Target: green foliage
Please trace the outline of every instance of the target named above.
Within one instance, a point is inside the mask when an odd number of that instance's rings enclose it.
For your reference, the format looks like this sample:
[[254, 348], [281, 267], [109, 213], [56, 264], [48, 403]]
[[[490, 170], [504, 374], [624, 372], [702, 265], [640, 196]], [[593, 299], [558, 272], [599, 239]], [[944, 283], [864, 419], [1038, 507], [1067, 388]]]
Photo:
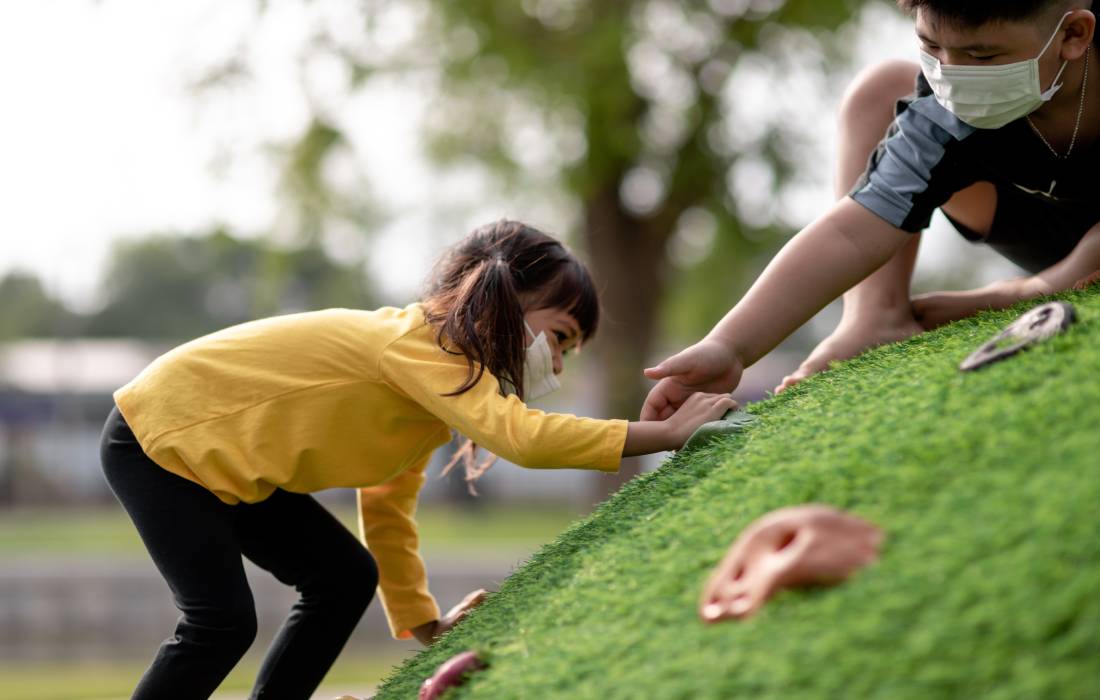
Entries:
[[[1100, 692], [1100, 539], [1095, 536], [1096, 503], [1100, 502], [1100, 435], [1093, 427], [1100, 418], [1100, 351], [1100, 292], [1061, 294], [1077, 306], [1080, 321], [1066, 333], [1001, 363], [968, 374], [957, 371], [959, 361], [1028, 306], [979, 316], [866, 354], [753, 407], [760, 419], [744, 432], [696, 452], [677, 454], [658, 470], [629, 484], [616, 496], [540, 551], [459, 627], [396, 671], [381, 687], [376, 700], [413, 697], [421, 681], [441, 662], [462, 649], [479, 649], [491, 665], [448, 698], [686, 699], [871, 697], [884, 698], [1093, 698]], [[841, 586], [780, 594], [750, 621], [702, 625], [696, 614], [698, 595], [709, 572], [741, 529], [775, 507], [823, 501], [881, 524], [888, 534], [881, 560]]]
[[48, 337], [64, 331], [72, 322], [73, 314], [48, 294], [37, 277], [31, 274], [13, 270], [0, 280], [0, 342], [25, 337]]
[[362, 260], [333, 261], [316, 242], [289, 248], [278, 247], [262, 239], [239, 239], [219, 230], [202, 236], [158, 235], [117, 243], [100, 284], [103, 307], [86, 315], [72, 312], [47, 293], [36, 276], [15, 271], [0, 280], [0, 341], [32, 337], [126, 337], [173, 341], [189, 339], [232, 324], [276, 314], [332, 307], [373, 308], [377, 301], [368, 285]]
[[104, 307], [88, 319], [83, 333], [90, 336], [119, 336], [173, 340], [188, 339], [233, 324], [273, 314], [334, 306], [370, 307], [373, 301], [360, 264], [334, 262], [316, 245], [283, 250], [261, 240], [237, 239], [221, 231], [202, 236], [155, 236], [122, 243], [115, 249], [104, 280]]
[[315, 115], [306, 129], [289, 150], [281, 184], [281, 192], [293, 206], [298, 239], [314, 245], [323, 238], [325, 219], [333, 213], [348, 214], [347, 208], [326, 181], [324, 169], [331, 155], [338, 149], [347, 146], [345, 138], [341, 132]]

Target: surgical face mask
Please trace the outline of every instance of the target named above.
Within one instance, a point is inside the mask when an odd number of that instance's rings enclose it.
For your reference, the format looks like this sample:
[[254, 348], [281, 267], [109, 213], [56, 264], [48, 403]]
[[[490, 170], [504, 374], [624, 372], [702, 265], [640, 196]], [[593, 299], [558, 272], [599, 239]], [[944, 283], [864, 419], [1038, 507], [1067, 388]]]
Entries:
[[526, 350], [524, 366], [524, 392], [525, 400], [532, 400], [550, 393], [560, 388], [560, 383], [553, 371], [553, 355], [545, 332], [541, 332], [536, 336], [531, 328], [525, 321], [526, 330], [535, 339]]
[[1051, 99], [1061, 86], [1059, 80], [1066, 66], [1065, 60], [1049, 88], [1044, 92], [1040, 85], [1038, 60], [1050, 46], [1062, 27], [1062, 21], [1071, 13], [1066, 13], [1037, 57], [1024, 61], [1001, 65], [947, 66], [922, 50], [920, 55], [922, 71], [930, 85], [938, 102], [965, 123], [981, 129], [996, 129], [1031, 113]]

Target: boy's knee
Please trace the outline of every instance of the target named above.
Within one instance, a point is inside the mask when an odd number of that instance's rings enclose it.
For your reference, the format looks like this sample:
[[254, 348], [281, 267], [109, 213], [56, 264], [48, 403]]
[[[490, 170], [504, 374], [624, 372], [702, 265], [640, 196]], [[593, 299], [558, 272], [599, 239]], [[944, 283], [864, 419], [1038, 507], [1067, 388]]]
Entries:
[[873, 120], [877, 122], [883, 119], [892, 120], [896, 101], [914, 92], [917, 73], [921, 70], [916, 63], [899, 60], [890, 60], [872, 65], [857, 75], [847, 89], [842, 98], [839, 111], [839, 118], [842, 124], [856, 124]]

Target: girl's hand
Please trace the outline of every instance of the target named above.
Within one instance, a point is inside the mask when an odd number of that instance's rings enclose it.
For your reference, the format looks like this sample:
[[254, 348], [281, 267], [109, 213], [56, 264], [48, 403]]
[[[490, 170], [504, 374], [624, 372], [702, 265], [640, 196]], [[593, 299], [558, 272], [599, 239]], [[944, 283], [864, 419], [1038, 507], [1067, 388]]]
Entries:
[[410, 631], [423, 645], [428, 646], [444, 633], [451, 629], [486, 599], [488, 592], [484, 589], [479, 589], [470, 593], [459, 603], [449, 610], [443, 618], [415, 627]]
[[686, 397], [678, 408], [665, 420], [637, 421], [629, 423], [622, 457], [628, 457], [657, 452], [680, 449], [695, 430], [704, 423], [720, 419], [728, 410], [737, 408], [737, 403], [727, 394], [714, 394], [697, 392]]
[[660, 380], [649, 393], [640, 415], [641, 421], [665, 420], [674, 414], [684, 403], [688, 396], [698, 391], [719, 392], [730, 392], [738, 385], [743, 369], [742, 363], [732, 350], [719, 340], [707, 338], [665, 360], [655, 367], [646, 369], [644, 373], [648, 378]]
[[689, 396], [675, 413], [663, 422], [667, 431], [669, 442], [667, 449], [675, 450], [681, 448], [688, 439], [702, 424], [720, 419], [727, 411], [737, 408], [738, 404], [729, 394], [716, 394], [697, 392]]

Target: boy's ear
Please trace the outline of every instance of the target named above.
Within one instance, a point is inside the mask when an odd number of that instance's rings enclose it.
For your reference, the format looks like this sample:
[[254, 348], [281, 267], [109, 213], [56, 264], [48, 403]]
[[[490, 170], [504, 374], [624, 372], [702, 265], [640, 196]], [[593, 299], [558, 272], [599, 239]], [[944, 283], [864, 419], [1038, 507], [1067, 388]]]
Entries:
[[1063, 60], [1072, 61], [1082, 57], [1093, 40], [1096, 29], [1096, 17], [1091, 11], [1083, 9], [1076, 9], [1066, 18], [1063, 28], [1065, 35], [1060, 54]]

